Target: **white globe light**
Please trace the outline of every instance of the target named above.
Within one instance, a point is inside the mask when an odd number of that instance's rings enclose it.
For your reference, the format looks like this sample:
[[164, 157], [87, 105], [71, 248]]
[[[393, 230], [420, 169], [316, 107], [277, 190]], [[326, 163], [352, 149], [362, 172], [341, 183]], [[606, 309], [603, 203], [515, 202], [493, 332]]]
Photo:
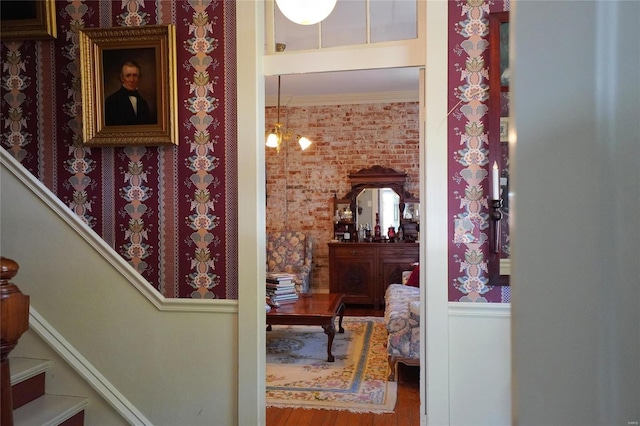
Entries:
[[336, 4], [337, 0], [276, 0], [276, 3], [283, 14], [290, 20], [298, 24], [305, 25], [310, 25], [315, 24], [325, 19], [333, 10]]

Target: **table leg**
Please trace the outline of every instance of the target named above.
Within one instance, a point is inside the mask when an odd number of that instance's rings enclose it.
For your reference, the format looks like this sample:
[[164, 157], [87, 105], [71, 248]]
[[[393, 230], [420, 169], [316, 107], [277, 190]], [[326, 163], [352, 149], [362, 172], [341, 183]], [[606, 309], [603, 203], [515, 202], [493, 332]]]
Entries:
[[324, 330], [325, 334], [327, 334], [328, 338], [328, 342], [327, 347], [328, 358], [327, 361], [330, 362], [334, 362], [334, 357], [332, 354], [332, 345], [335, 334], [335, 328], [333, 318], [330, 323], [322, 326]]
[[344, 333], [344, 329], [342, 325], [343, 318], [345, 309], [345, 304], [343, 303], [342, 302], [338, 310], [339, 320], [339, 327], [338, 332], [340, 333]]

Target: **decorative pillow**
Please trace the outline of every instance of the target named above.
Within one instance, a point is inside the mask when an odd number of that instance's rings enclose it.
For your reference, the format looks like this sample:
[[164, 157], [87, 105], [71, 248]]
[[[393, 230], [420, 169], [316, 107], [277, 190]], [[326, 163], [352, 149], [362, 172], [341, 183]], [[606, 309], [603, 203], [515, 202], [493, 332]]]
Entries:
[[419, 287], [419, 264], [414, 266], [414, 268], [409, 277], [407, 280], [406, 285], [415, 287]]

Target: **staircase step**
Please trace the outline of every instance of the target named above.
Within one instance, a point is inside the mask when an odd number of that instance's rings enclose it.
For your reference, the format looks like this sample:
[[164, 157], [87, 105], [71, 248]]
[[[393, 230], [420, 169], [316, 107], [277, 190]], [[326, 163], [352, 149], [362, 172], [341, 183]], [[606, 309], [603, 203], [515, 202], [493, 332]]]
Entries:
[[75, 426], [84, 424], [84, 409], [89, 402], [86, 398], [45, 394], [45, 377], [47, 369], [51, 366], [51, 362], [47, 360], [17, 357], [10, 357], [11, 384], [13, 393], [14, 421], [14, 426]]
[[[84, 409], [88, 403], [88, 399], [79, 397], [52, 395], [46, 394], [41, 397], [21, 407], [14, 411], [14, 426], [55, 426], [65, 424], [82, 424]], [[69, 419], [78, 419], [79, 423]]]
[[11, 382], [13, 393], [13, 408], [16, 409], [32, 401], [45, 394], [45, 373], [50, 365], [50, 361], [46, 360], [15, 357], [10, 358]]

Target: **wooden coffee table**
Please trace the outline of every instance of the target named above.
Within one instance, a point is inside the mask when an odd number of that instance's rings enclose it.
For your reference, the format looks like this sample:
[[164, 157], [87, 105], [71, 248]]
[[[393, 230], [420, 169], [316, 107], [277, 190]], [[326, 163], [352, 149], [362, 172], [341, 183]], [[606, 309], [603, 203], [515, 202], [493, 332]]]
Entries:
[[278, 308], [273, 308], [266, 315], [267, 331], [270, 331], [272, 325], [300, 325], [321, 326], [328, 337], [327, 353], [328, 355], [327, 362], [334, 362], [334, 357], [332, 354], [332, 344], [336, 331], [335, 324], [335, 317], [339, 315], [339, 324], [338, 333], [344, 333], [344, 329], [342, 323], [345, 307], [343, 302], [344, 294], [340, 293], [330, 293], [328, 294], [314, 294], [309, 297], [301, 297], [294, 303], [283, 304]]

